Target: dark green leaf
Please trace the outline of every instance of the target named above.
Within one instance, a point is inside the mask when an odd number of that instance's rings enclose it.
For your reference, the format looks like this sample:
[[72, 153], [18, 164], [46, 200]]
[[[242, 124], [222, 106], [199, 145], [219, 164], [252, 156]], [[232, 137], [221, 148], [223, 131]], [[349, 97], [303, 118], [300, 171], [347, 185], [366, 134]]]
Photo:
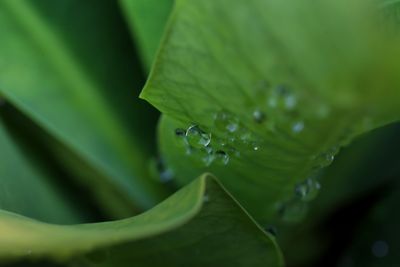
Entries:
[[76, 212], [77, 208], [72, 200], [65, 196], [64, 191], [55, 181], [57, 173], [47, 171], [49, 168], [35, 158], [23, 153], [14, 138], [10, 133], [2, 117], [0, 117], [0, 145], [1, 149], [0, 172], [0, 209], [7, 210], [45, 221], [55, 223], [76, 223], [82, 221], [81, 212]]

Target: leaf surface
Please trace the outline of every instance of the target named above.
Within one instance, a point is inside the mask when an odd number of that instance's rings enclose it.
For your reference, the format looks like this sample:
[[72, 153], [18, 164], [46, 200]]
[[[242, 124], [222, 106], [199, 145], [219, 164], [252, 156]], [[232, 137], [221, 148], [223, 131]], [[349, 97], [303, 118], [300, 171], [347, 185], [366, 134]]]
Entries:
[[73, 203], [65, 194], [64, 190], [52, 180], [57, 173], [51, 172], [47, 166], [30, 155], [25, 154], [15, 142], [15, 136], [12, 135], [3, 118], [0, 115], [0, 145], [1, 149], [0, 160], [0, 209], [6, 210], [21, 214], [48, 222], [57, 223], [74, 223], [81, 222], [83, 219], [77, 208]]
[[[116, 3], [106, 2], [100, 4], [96, 1], [83, 3], [79, 1], [1, 1], [0, 16], [0, 34], [2, 41], [0, 47], [0, 91], [3, 97], [39, 126], [60, 145], [54, 146], [54, 155], [67, 164], [66, 168], [72, 169], [80, 180], [94, 181], [104, 188], [111, 188], [109, 195], [124, 196], [129, 202], [119, 202], [117, 207], [125, 205], [132, 215], [131, 205], [141, 209], [151, 207], [166, 195], [161, 185], [150, 179], [146, 163], [153, 151], [151, 147], [155, 118], [142, 103], [135, 102], [134, 87], [138, 88], [140, 82], [135, 82], [130, 73], [135, 71], [129, 61], [133, 52], [125, 38], [119, 36], [126, 33], [119, 28], [122, 23], [117, 21], [118, 7]], [[99, 201], [106, 205], [108, 200], [93, 187], [90, 187]], [[97, 172], [83, 174], [81, 165], [86, 165]], [[146, 115], [146, 121], [142, 120], [142, 115]], [[92, 10], [94, 3], [97, 9]], [[71, 17], [75, 18], [71, 23]]]
[[[311, 1], [273, 1], [183, 0], [177, 2], [169, 23], [165, 37], [147, 84], [141, 95], [165, 114], [160, 126], [160, 144], [165, 160], [175, 174], [178, 183], [185, 183], [190, 174], [208, 171], [216, 174], [227, 187], [255, 217], [265, 222], [273, 222], [281, 218], [288, 221], [297, 220], [305, 209], [295, 193], [297, 186], [316, 174], [320, 169], [330, 164], [341, 147], [360, 134], [398, 119], [399, 115], [399, 81], [398, 76], [399, 64], [394, 60], [399, 54], [398, 37], [381, 30], [380, 9], [373, 1], [355, 1], [350, 5], [345, 1], [327, 1], [315, 4]], [[179, 136], [174, 137], [176, 128]]]
[[88, 266], [146, 266], [220, 266], [224, 264], [231, 266], [283, 266], [281, 255], [273, 237], [263, 231], [256, 224], [239, 205], [221, 186], [216, 180], [208, 175], [203, 175], [154, 208], [135, 217], [117, 221], [89, 224], [65, 226], [47, 224], [4, 211], [0, 212], [0, 260], [10, 260], [24, 258], [33, 260], [50, 259], [60, 262]]
[[172, 8], [173, 0], [164, 0], [160, 1], [154, 0], [120, 0], [119, 2], [128, 22], [133, 35], [139, 46], [143, 63], [148, 71], [150, 68], [154, 58], [162, 36], [168, 16]]

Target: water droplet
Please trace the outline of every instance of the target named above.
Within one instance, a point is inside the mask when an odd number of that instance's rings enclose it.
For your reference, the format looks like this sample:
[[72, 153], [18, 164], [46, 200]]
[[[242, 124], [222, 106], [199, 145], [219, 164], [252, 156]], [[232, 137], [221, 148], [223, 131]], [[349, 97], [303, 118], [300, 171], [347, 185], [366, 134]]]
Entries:
[[292, 131], [295, 133], [299, 133], [303, 131], [305, 126], [304, 123], [305, 122], [300, 121], [299, 122], [295, 122], [292, 127]]
[[206, 146], [204, 149], [204, 151], [208, 154], [212, 154], [213, 152], [213, 148], [210, 146]]
[[229, 147], [228, 150], [228, 155], [233, 155], [238, 158], [242, 155], [241, 154], [240, 151], [239, 151], [232, 147]]
[[164, 183], [166, 183], [172, 180], [173, 180], [174, 177], [174, 173], [172, 169], [168, 168], [165, 169], [160, 172], [160, 181]]
[[260, 150], [259, 149], [259, 146], [255, 145], [254, 147], [253, 145], [253, 150], [256, 151]]
[[240, 136], [240, 140], [244, 143], [245, 143], [245, 144], [249, 142], [253, 139], [250, 131], [243, 131]]
[[195, 150], [196, 152], [195, 147], [194, 149], [191, 145], [187, 144], [186, 149], [186, 155], [190, 155], [194, 154]]
[[186, 130], [181, 128], [177, 128], [176, 130], [175, 128], [175, 135], [179, 137], [185, 137], [186, 135]]
[[275, 87], [275, 93], [280, 96], [288, 96], [290, 93], [290, 88], [285, 85], [282, 84]]
[[296, 107], [297, 103], [297, 98], [292, 94], [290, 94], [286, 96], [284, 100], [285, 106], [285, 108], [289, 110], [293, 110]]
[[375, 242], [374, 242], [371, 248], [371, 251], [374, 256], [378, 258], [382, 258], [388, 255], [389, 251], [389, 246], [387, 242], [380, 240]]
[[333, 147], [327, 151], [320, 154], [315, 157], [316, 162], [317, 164], [317, 168], [323, 168], [329, 166], [334, 160], [336, 153], [337, 155], [338, 149], [337, 147]]
[[229, 132], [233, 133], [234, 132], [238, 129], [238, 124], [234, 123], [229, 123], [231, 124], [228, 124], [226, 128], [227, 128]]
[[308, 208], [307, 204], [305, 202], [293, 200], [283, 205], [279, 211], [281, 218], [284, 222], [291, 223], [295, 223], [299, 222], [304, 219], [305, 216], [307, 212]]
[[213, 152], [214, 152], [213, 148], [209, 146], [208, 146], [204, 148], [204, 150], [206, 154], [203, 158], [203, 161], [207, 167], [210, 166], [215, 159], [215, 156]]
[[203, 203], [208, 203], [210, 200], [209, 194], [208, 196], [207, 194], [203, 196]]
[[312, 200], [316, 198], [318, 194], [321, 187], [319, 182], [314, 178], [308, 178], [303, 182], [299, 184], [295, 187], [295, 193], [298, 198], [303, 201], [307, 202]]
[[265, 119], [266, 118], [265, 113], [258, 109], [254, 111], [253, 112], [253, 118], [256, 123], [263, 123]]
[[297, 98], [289, 87], [285, 85], [277, 85], [271, 93], [267, 101], [268, 106], [272, 108], [280, 108], [288, 110], [292, 110], [297, 106], [297, 102], [298, 102]]
[[212, 154], [207, 154], [207, 155], [203, 157], [203, 161], [206, 167], [210, 166], [213, 162], [215, 158], [216, 157]]
[[226, 111], [221, 111], [217, 113], [214, 118], [214, 123], [220, 130], [225, 131], [227, 130], [228, 132], [232, 133], [238, 130], [239, 126], [239, 121], [235, 116], [230, 113]]
[[155, 158], [151, 160], [150, 170], [153, 176], [154, 177], [163, 183], [167, 183], [173, 180], [174, 176], [174, 171], [173, 173], [172, 169], [166, 167], [166, 164], [163, 158], [159, 157], [161, 158]]
[[227, 165], [229, 162], [230, 158], [229, 156], [226, 152], [222, 150], [219, 150], [215, 152], [215, 158], [224, 165]]
[[192, 125], [187, 129], [186, 133], [186, 137], [189, 144], [191, 146], [195, 148], [200, 148], [205, 147], [209, 145], [211, 141], [211, 134], [209, 133], [204, 132], [200, 127], [196, 125]]
[[267, 225], [269, 226], [266, 226], [264, 230], [269, 233], [275, 237], [277, 236], [278, 232], [276, 227], [272, 225]]

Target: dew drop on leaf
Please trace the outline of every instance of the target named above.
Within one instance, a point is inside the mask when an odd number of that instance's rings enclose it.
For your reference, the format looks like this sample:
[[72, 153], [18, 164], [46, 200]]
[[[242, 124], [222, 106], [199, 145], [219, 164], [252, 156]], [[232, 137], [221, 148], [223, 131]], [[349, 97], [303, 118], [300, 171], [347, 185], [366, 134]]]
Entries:
[[232, 114], [226, 111], [219, 111], [214, 117], [214, 123], [217, 128], [222, 131], [228, 131], [229, 133], [233, 133], [237, 131], [239, 127], [239, 120]]
[[204, 148], [205, 154], [202, 159], [204, 163], [207, 167], [211, 165], [215, 159], [215, 156], [213, 148], [210, 146], [208, 146]]
[[264, 230], [269, 233], [275, 237], [277, 236], [278, 232], [277, 228], [276, 227], [272, 225], [269, 225], [265, 227]]
[[208, 154], [212, 154], [214, 150], [213, 149], [211, 146], [206, 146], [205, 148], [204, 146], [204, 151]]
[[243, 133], [241, 133], [240, 138], [241, 141], [245, 144], [251, 141], [252, 141], [252, 136], [250, 132], [251, 131], [243, 131]]
[[235, 133], [238, 128], [238, 124], [236, 123], [231, 123], [229, 124], [228, 124], [226, 128], [227, 128], [229, 132], [233, 133], [234, 131]]
[[208, 154], [204, 156], [203, 159], [202, 159], [206, 167], [210, 166], [213, 162], [215, 158], [215, 155], [211, 154]]
[[280, 97], [284, 97], [288, 95], [289, 95], [290, 91], [290, 90], [286, 85], [280, 84], [281, 85], [277, 85], [274, 89], [274, 93]]
[[204, 131], [198, 126], [196, 125], [191, 125], [186, 131], [186, 137], [189, 145], [195, 148], [200, 148], [205, 147], [209, 145], [211, 141], [211, 134]]
[[242, 155], [241, 154], [240, 151], [239, 151], [232, 147], [229, 147], [228, 150], [228, 155], [232, 155], [238, 158]]
[[227, 165], [229, 162], [230, 158], [229, 156], [225, 151], [221, 150], [217, 150], [215, 153], [215, 157], [218, 162], [224, 164], [222, 165]]
[[252, 115], [255, 122], [258, 123], [262, 123], [264, 122], [266, 117], [264, 112], [258, 109], [254, 110]]
[[166, 183], [172, 180], [173, 180], [174, 176], [174, 172], [169, 168], [167, 168], [163, 170], [160, 173], [160, 181], [164, 183]]
[[273, 95], [269, 97], [267, 101], [267, 103], [270, 108], [274, 108], [278, 106], [278, 100], [276, 96], [274, 95]]
[[283, 221], [289, 223], [295, 223], [299, 222], [304, 219], [305, 216], [307, 212], [308, 207], [306, 203], [301, 201], [297, 201], [293, 200], [283, 205], [279, 211], [280, 216], [282, 220]]
[[382, 257], [388, 256], [387, 255], [389, 251], [389, 246], [387, 242], [381, 240], [377, 240], [379, 241], [374, 242], [371, 247], [371, 251], [373, 255], [374, 256], [378, 258], [384, 258]]
[[299, 121], [297, 122], [295, 122], [292, 127], [292, 131], [297, 134], [298, 133], [302, 132], [303, 131], [305, 126], [304, 123], [305, 122]]
[[296, 186], [295, 189], [295, 195], [301, 200], [307, 202], [312, 200], [316, 198], [319, 192], [321, 187], [319, 182], [314, 178], [309, 178], [304, 181]]
[[291, 95], [287, 95], [284, 100], [285, 106], [286, 109], [288, 110], [292, 110], [296, 107], [297, 103], [297, 99], [294, 95], [290, 94]]
[[176, 128], [178, 129], [175, 129], [175, 135], [178, 137], [184, 137], [186, 136], [186, 132], [185, 129], [180, 128]]
[[174, 178], [174, 174], [173, 170], [167, 167], [165, 162], [163, 158], [153, 158], [151, 162], [150, 167], [150, 171], [154, 178], [158, 179], [159, 181], [163, 183], [167, 183], [173, 180]]
[[297, 105], [297, 101], [298, 103], [297, 97], [293, 94], [292, 89], [285, 85], [279, 85], [274, 88], [274, 89], [267, 100], [267, 105], [271, 108], [277, 108], [287, 110], [293, 110]]
[[207, 194], [203, 196], [203, 203], [208, 203], [210, 200], [209, 194], [208, 196]]
[[334, 160], [336, 153], [337, 155], [338, 149], [337, 147], [334, 147], [325, 152], [321, 153], [315, 157], [316, 163], [317, 164], [316, 168], [323, 168], [329, 166]]

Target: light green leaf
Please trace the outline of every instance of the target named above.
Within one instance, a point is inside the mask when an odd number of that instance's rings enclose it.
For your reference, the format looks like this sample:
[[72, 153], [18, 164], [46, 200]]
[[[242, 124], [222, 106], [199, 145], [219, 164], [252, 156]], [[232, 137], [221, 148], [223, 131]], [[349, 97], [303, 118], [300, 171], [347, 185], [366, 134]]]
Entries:
[[262, 231], [239, 205], [220, 185], [217, 181], [208, 175], [203, 175], [151, 210], [135, 217], [118, 221], [89, 224], [65, 226], [46, 224], [7, 212], [0, 212], [0, 259], [10, 261], [23, 258], [37, 260], [49, 258], [55, 261], [87, 266], [155, 266], [219, 266], [223, 264], [229, 266], [268, 266], [273, 267], [283, 266], [282, 258], [273, 237]]
[[[11, 1], [7, 0], [0, 3], [1, 42], [0, 47], [0, 93], [11, 103], [48, 133], [55, 140], [51, 142], [56, 155], [72, 169], [80, 180], [92, 180], [102, 188], [109, 188], [106, 193], [93, 186], [89, 187], [100, 201], [110, 204], [104, 194], [113, 195], [117, 198], [122, 196], [129, 200], [127, 203], [119, 202], [115, 208], [123, 206], [132, 214], [132, 204], [139, 208], [149, 208], [165, 196], [161, 185], [156, 181], [150, 180], [146, 163], [152, 150], [145, 144], [150, 142], [153, 117], [149, 115], [144, 107], [134, 101], [136, 96], [129, 89], [139, 83], [131, 84], [133, 75], [125, 67], [131, 66], [128, 61], [132, 53], [126, 40], [110, 35], [119, 34], [118, 19], [113, 11], [118, 11], [117, 3], [95, 1], [85, 4], [80, 1]], [[134, 116], [121, 116], [128, 107], [133, 111]], [[88, 173], [82, 170], [81, 165], [87, 166], [95, 172]], [[148, 121], [140, 119], [145, 113]], [[121, 64], [121, 69], [116, 68], [113, 64]], [[106, 21], [113, 23], [102, 27]], [[81, 8], [89, 12], [80, 13]], [[92, 10], [95, 3], [96, 11]], [[135, 129], [135, 135], [130, 129]]]
[[[325, 1], [316, 3], [312, 1], [212, 0], [181, 0], [176, 3], [165, 38], [147, 84], [141, 96], [169, 117], [161, 122], [160, 139], [163, 155], [180, 183], [187, 182], [187, 173], [200, 173], [206, 170], [215, 173], [233, 194], [259, 219], [266, 222], [276, 221], [279, 213], [286, 221], [298, 220], [307, 208], [295, 195], [295, 187], [323, 167], [329, 165], [340, 148], [359, 134], [399, 118], [399, 63], [395, 60], [399, 55], [399, 36], [391, 36], [381, 29], [382, 21], [377, 13], [382, 11], [371, 1]], [[187, 129], [192, 125], [198, 125], [189, 132], [189, 144], [197, 148], [187, 151], [184, 138], [173, 137], [175, 128]], [[225, 156], [229, 155], [229, 163], [224, 167]], [[210, 160], [210, 150], [213, 159], [218, 158], [223, 161]]]
[[139, 48], [143, 63], [147, 70], [150, 70], [151, 65], [162, 37], [167, 19], [173, 4], [173, 0], [119, 0], [119, 2], [128, 22], [133, 35], [139, 47]]

